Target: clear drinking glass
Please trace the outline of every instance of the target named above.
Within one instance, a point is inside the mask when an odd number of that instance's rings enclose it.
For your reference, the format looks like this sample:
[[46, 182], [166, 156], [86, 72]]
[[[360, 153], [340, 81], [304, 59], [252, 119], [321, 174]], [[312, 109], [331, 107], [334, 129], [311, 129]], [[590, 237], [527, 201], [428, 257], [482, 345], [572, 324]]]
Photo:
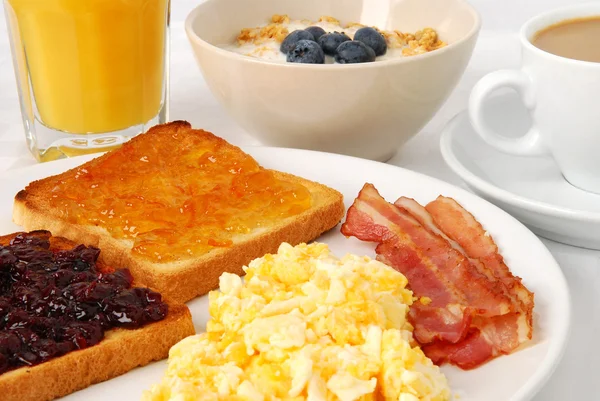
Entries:
[[153, 125], [168, 121], [168, 47], [170, 0], [3, 0], [4, 4], [20, 101], [21, 112], [28, 146], [38, 161], [48, 161], [66, 157], [109, 150], [114, 148]]

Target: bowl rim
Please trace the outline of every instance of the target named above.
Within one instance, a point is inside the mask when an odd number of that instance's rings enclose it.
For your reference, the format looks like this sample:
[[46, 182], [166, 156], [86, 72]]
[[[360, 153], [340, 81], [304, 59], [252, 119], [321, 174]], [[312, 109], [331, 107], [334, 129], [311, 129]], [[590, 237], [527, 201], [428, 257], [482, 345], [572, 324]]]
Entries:
[[464, 7], [471, 14], [474, 19], [474, 23], [470, 30], [460, 39], [440, 49], [422, 54], [408, 57], [403, 57], [378, 61], [369, 63], [345, 64], [343, 70], [335, 64], [309, 64], [280, 62], [272, 60], [268, 60], [247, 56], [224, 49], [210, 43], [201, 38], [193, 29], [194, 22], [205, 6], [209, 3], [218, 0], [206, 0], [192, 9], [186, 18], [184, 26], [189, 40], [194, 43], [206, 49], [214, 52], [226, 58], [256, 64], [278, 66], [273, 68], [296, 68], [322, 70], [327, 70], [334, 69], [337, 71], [361, 68], [383, 68], [392, 65], [416, 62], [419, 60], [437, 56], [449, 52], [476, 37], [480, 32], [482, 23], [480, 14], [467, 0], [452, 0]]

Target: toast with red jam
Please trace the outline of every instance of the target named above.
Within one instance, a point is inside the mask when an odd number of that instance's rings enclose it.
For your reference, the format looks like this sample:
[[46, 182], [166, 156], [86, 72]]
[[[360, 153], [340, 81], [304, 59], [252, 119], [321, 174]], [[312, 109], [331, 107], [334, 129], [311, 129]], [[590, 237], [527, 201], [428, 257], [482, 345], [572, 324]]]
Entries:
[[61, 237], [53, 237], [49, 231], [18, 232], [0, 237], [0, 394], [3, 401], [44, 401], [56, 398], [122, 374], [132, 369], [167, 357], [170, 346], [195, 332], [187, 306], [166, 302], [159, 293], [148, 288], [136, 286], [130, 273], [125, 269], [114, 269], [98, 261], [99, 249], [74, 243]]

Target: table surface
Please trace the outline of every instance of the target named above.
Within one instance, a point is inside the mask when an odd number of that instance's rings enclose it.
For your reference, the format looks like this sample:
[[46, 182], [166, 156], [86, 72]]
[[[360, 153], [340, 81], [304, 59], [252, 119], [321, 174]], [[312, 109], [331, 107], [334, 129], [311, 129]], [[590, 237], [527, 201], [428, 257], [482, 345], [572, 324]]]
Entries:
[[[398, 151], [389, 163], [426, 174], [466, 188], [460, 179], [445, 165], [439, 150], [440, 132], [448, 120], [466, 107], [469, 93], [475, 82], [488, 72], [501, 68], [510, 68], [519, 66], [520, 52], [517, 36], [518, 29], [531, 16], [551, 8], [578, 2], [574, 0], [470, 0], [483, 17], [483, 27], [471, 61], [461, 81], [441, 110], [421, 132]], [[573, 310], [571, 338], [565, 356], [551, 379], [534, 400], [538, 401], [579, 400], [600, 400], [600, 381], [596, 377], [594, 366], [600, 364], [600, 348], [593, 346], [600, 331], [600, 293], [597, 289], [600, 278], [600, 252], [577, 248], [542, 239], [562, 267], [571, 289]], [[172, 2], [171, 58], [171, 120], [184, 119], [215, 133], [238, 145], [260, 145], [229, 118], [210, 93], [197, 68], [183, 30], [183, 22], [187, 14], [200, 1], [178, 0]], [[35, 164], [26, 147], [20, 115], [16, 88], [4, 16], [0, 14], [0, 172]]]

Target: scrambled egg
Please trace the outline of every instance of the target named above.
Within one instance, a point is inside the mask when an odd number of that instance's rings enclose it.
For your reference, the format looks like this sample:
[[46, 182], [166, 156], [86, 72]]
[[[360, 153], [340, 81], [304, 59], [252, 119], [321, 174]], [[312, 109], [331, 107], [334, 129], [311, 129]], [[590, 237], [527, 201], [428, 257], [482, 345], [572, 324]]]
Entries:
[[450, 391], [445, 377], [414, 343], [411, 326], [405, 318], [413, 299], [411, 291], [406, 289], [407, 279], [391, 268], [371, 258], [351, 255], [338, 259], [330, 253], [327, 245], [318, 243], [293, 247], [284, 243], [275, 255], [268, 254], [251, 262], [246, 269], [244, 284], [239, 276], [225, 273], [220, 277], [220, 290], [209, 293], [211, 319], [204, 334], [188, 337], [171, 348], [166, 375], [162, 381], [144, 394], [143, 401], [179, 401], [232, 400], [268, 401], [272, 400], [345, 401], [363, 400], [440, 401], [450, 399]]

